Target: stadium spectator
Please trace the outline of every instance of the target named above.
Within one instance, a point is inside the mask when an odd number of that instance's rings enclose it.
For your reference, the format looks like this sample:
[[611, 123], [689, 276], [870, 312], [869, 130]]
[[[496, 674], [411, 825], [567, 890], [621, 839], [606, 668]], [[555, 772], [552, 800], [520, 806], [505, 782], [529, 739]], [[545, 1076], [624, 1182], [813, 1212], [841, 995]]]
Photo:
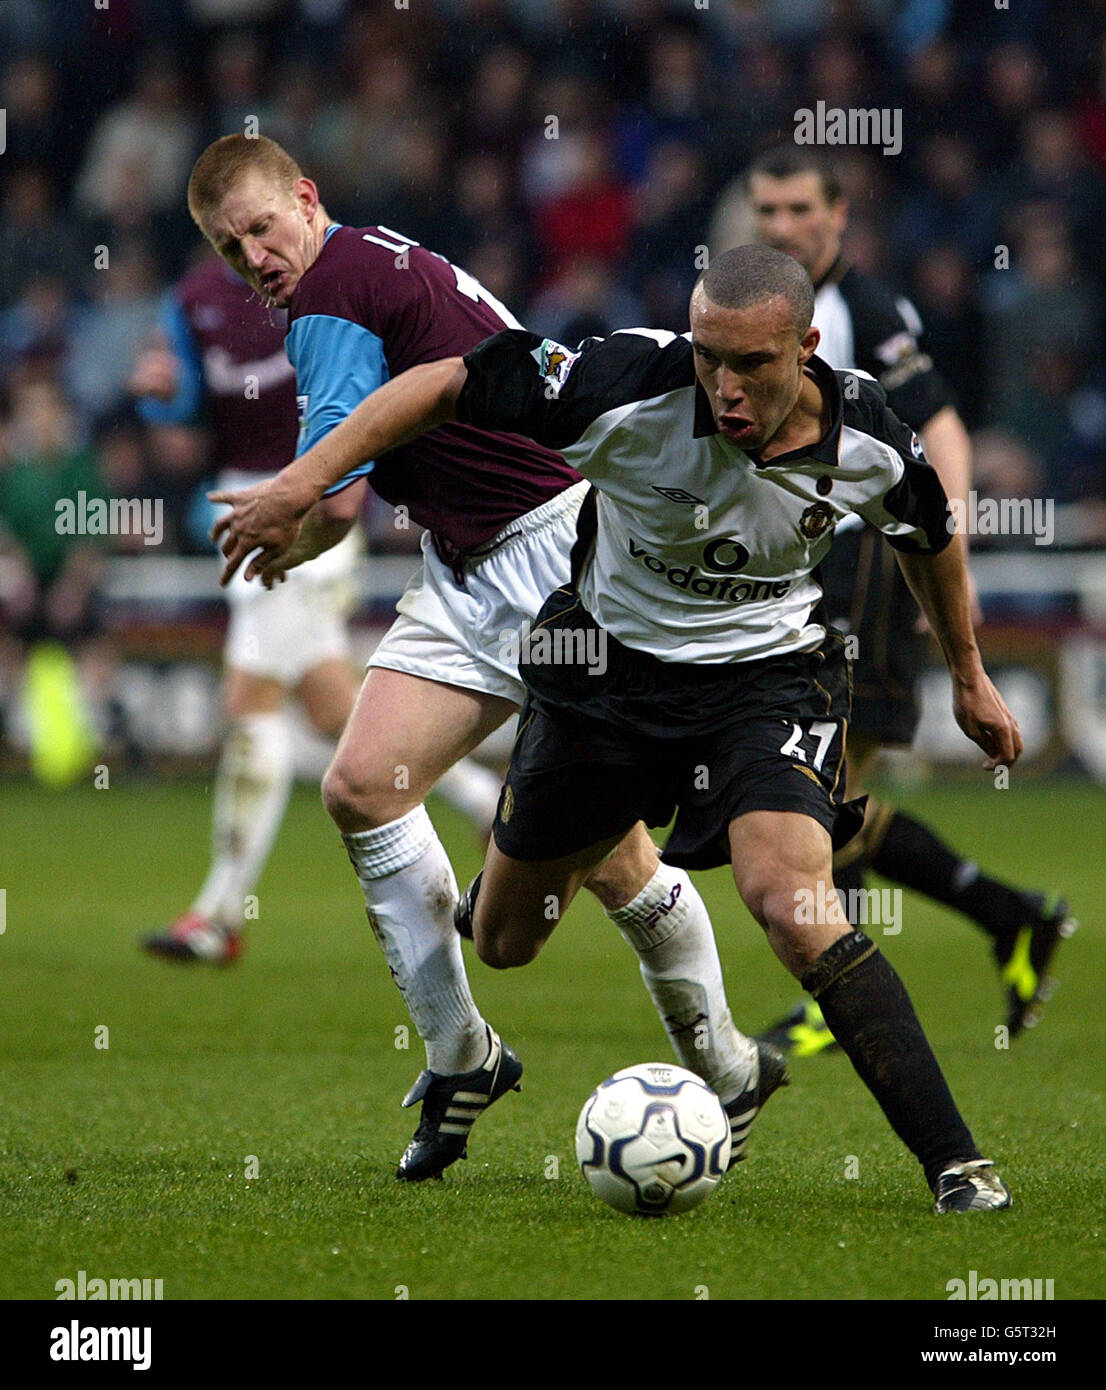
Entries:
[[77, 324], [77, 311], [66, 282], [56, 275], [48, 274], [28, 280], [18, 300], [0, 314], [0, 383], [23, 377], [60, 377], [64, 372]]
[[397, 48], [366, 55], [355, 73], [354, 91], [343, 99], [332, 101], [323, 111], [313, 138], [312, 153], [317, 160], [320, 176], [335, 192], [331, 195], [337, 216], [357, 218], [357, 209], [374, 205], [395, 190], [397, 177], [396, 143], [423, 103], [413, 61]]
[[12, 304], [32, 280], [41, 275], [54, 274], [70, 285], [78, 282], [87, 265], [87, 251], [71, 222], [67, 220], [58, 204], [58, 188], [46, 164], [27, 164], [10, 171], [3, 183], [3, 203], [0, 212], [0, 311]]
[[616, 175], [606, 138], [599, 130], [582, 133], [576, 143], [573, 160], [559, 192], [538, 202], [533, 211], [533, 232], [540, 254], [538, 277], [543, 284], [553, 281], [577, 259], [588, 258], [614, 270], [625, 257], [631, 232], [632, 208], [629, 187]]
[[1051, 203], [1060, 213], [1062, 222], [1070, 228], [1080, 278], [1092, 273], [1099, 289], [1106, 287], [1106, 274], [1101, 263], [1102, 230], [1106, 219], [1106, 187], [1100, 171], [1094, 171], [1080, 147], [1074, 113], [1050, 107], [1032, 112], [1024, 122], [1018, 158], [1007, 173], [1004, 203]]
[[272, 79], [271, 123], [264, 131], [286, 146], [300, 151], [305, 159], [314, 157], [314, 137], [326, 104], [319, 68], [306, 60], [298, 59], [283, 64], [275, 70]]
[[1106, 35], [1100, 35], [1095, 46], [1093, 63], [1090, 72], [1084, 77], [1075, 106], [1081, 143], [1088, 156], [1099, 166], [1106, 166]]
[[78, 402], [91, 415], [98, 418], [115, 410], [126, 398], [131, 362], [156, 325], [160, 293], [154, 260], [144, 240], [125, 242], [109, 248], [105, 265], [92, 277], [94, 292], [88, 304], [78, 314], [67, 364], [67, 379]]
[[995, 243], [999, 240], [997, 219], [998, 203], [994, 183], [983, 178], [978, 154], [966, 138], [956, 133], [940, 131], [926, 139], [919, 150], [919, 174], [901, 200], [897, 216], [892, 224], [896, 256], [900, 265], [909, 265], [924, 249], [938, 241], [953, 241], [967, 256], [974, 270], [983, 270], [993, 264]]
[[259, 34], [252, 30], [231, 30], [220, 36], [209, 56], [205, 74], [207, 93], [205, 132], [213, 136], [228, 130], [246, 131], [250, 119], [259, 121], [259, 128], [268, 131], [273, 123], [273, 111], [265, 92], [267, 74], [264, 49]]
[[1025, 118], [1046, 100], [1046, 69], [1042, 56], [1026, 40], [1012, 39], [1001, 43], [987, 51], [983, 74], [983, 105], [978, 118], [970, 125], [970, 136], [985, 167], [996, 169], [1003, 166], [1012, 150], [1017, 148]]
[[525, 238], [521, 239], [508, 234], [497, 240], [484, 240], [470, 250], [463, 259], [474, 276], [502, 302], [522, 302], [531, 277], [527, 273], [529, 243]]
[[[508, 160], [490, 151], [478, 151], [461, 158], [456, 165], [450, 199], [454, 212], [454, 242], [443, 246], [457, 261], [467, 264], [473, 254], [479, 254], [491, 246], [503, 245], [511, 248], [517, 275], [530, 270], [534, 257], [533, 241], [528, 232], [524, 211], [516, 196], [513, 167]], [[493, 290], [505, 302], [520, 299], [523, 289], [522, 282], [514, 283], [515, 295], [507, 295]]]
[[29, 641], [49, 636], [71, 643], [95, 632], [95, 598], [103, 551], [110, 543], [108, 537], [59, 526], [58, 502], [75, 501], [82, 493], [89, 501], [106, 499], [107, 491], [91, 451], [82, 438], [79, 418], [57, 383], [44, 379], [17, 384], [5, 429], [7, 458], [0, 473], [0, 523], [3, 527], [6, 557], [18, 565], [20, 580], [3, 603], [6, 625]]
[[926, 336], [935, 362], [940, 363], [967, 426], [971, 430], [983, 423], [984, 402], [977, 387], [986, 374], [985, 330], [971, 265], [965, 253], [954, 245], [937, 243], [923, 251], [914, 262], [913, 300], [926, 327]]
[[[16, 384], [5, 430], [6, 459], [0, 465], [0, 664], [0, 689], [9, 691], [7, 717], [21, 742], [29, 746], [33, 771], [45, 782], [65, 786], [90, 768], [98, 742], [117, 733], [111, 683], [116, 664], [115, 642], [104, 630], [98, 595], [105, 552], [129, 541], [142, 524], [128, 509], [109, 534], [110, 513], [96, 511], [108, 502], [108, 489], [82, 433], [81, 422], [57, 382], [44, 378]], [[10, 698], [22, 683], [22, 701]]]
[[90, 217], [110, 218], [133, 186], [133, 173], [137, 171], [152, 211], [177, 212], [187, 175], [201, 132], [194, 108], [186, 100], [182, 75], [174, 60], [167, 54], [152, 53], [144, 60], [133, 94], [110, 108], [101, 118], [93, 130], [75, 192], [77, 208]]
[[520, 5], [513, 0], [442, 0], [441, 8], [445, 21], [439, 60], [443, 81], [455, 81], [464, 90], [470, 86], [474, 72], [489, 52], [505, 44], [520, 51], [537, 54], [535, 13], [542, 5], [526, 4]]
[[693, 145], [673, 140], [654, 147], [646, 179], [636, 189], [634, 199], [634, 226], [629, 253], [629, 283], [635, 286], [645, 305], [643, 321], [663, 328], [682, 329], [689, 295], [702, 265], [706, 248], [701, 239], [711, 211], [702, 153]]
[[1020, 206], [1012, 211], [1007, 221], [1011, 243], [1003, 267], [993, 271], [984, 282], [984, 301], [991, 374], [990, 385], [996, 420], [1003, 421], [1038, 387], [1036, 355], [1043, 349], [1063, 355], [1073, 352], [1086, 361], [1099, 349], [1104, 319], [1096, 299], [1080, 287], [1077, 277], [1077, 263], [1071, 235], [1060, 208], [1048, 203]]
[[[1044, 475], [1039, 459], [1029, 447], [1015, 435], [1000, 429], [992, 428], [978, 431], [972, 438], [974, 466], [973, 485], [981, 499], [1019, 499], [1045, 496]], [[980, 548], [993, 547], [1000, 537], [979, 537], [975, 544]], [[1026, 535], [1023, 544], [1031, 547], [1035, 541], [1032, 535]]]
[[574, 259], [561, 276], [532, 302], [528, 311], [528, 320], [534, 327], [560, 342], [573, 344], [588, 336], [605, 336], [618, 327], [643, 321], [644, 311], [640, 300], [615, 277], [610, 268], [589, 257], [580, 256]]
[[422, 244], [449, 247], [456, 245], [462, 235], [460, 215], [450, 193], [449, 171], [450, 149], [444, 134], [428, 123], [405, 127], [397, 136], [393, 150], [394, 177], [391, 189], [371, 204], [378, 223], [396, 230]]
[[640, 102], [620, 98], [627, 109], [616, 127], [615, 145], [620, 171], [634, 186], [646, 179], [655, 148], [662, 143], [677, 142], [699, 148], [711, 126], [719, 103], [718, 84], [710, 68], [707, 45], [701, 27], [685, 17], [682, 21], [673, 12], [653, 31], [647, 46], [648, 61], [644, 91], [638, 83], [628, 91], [641, 90]]
[[964, 56], [960, 48], [945, 35], [939, 35], [910, 53], [904, 76], [906, 88], [902, 101], [904, 132], [903, 158], [912, 178], [922, 173], [917, 156], [926, 141], [938, 134], [971, 131], [975, 117], [970, 91], [965, 83]]
[[[801, 104], [792, 63], [785, 48], [758, 29], [739, 48], [719, 83], [719, 110], [713, 126], [710, 148], [712, 167], [728, 172], [743, 166], [756, 151], [789, 136], [794, 127], [794, 112]], [[739, 241], [730, 240], [727, 245], [738, 245]]]
[[[65, 121], [67, 103], [64, 82], [59, 80], [59, 69], [40, 51], [15, 57], [4, 71], [0, 89], [0, 104], [5, 112], [7, 149], [21, 162], [37, 161], [59, 180], [67, 180], [72, 170], [77, 148]], [[11, 172], [0, 167], [0, 179], [7, 180]]]
[[471, 81], [465, 84], [462, 105], [462, 149], [491, 154], [502, 160], [517, 161], [528, 131], [527, 100], [534, 65], [532, 58], [522, 48], [500, 44], [489, 49], [478, 63]]

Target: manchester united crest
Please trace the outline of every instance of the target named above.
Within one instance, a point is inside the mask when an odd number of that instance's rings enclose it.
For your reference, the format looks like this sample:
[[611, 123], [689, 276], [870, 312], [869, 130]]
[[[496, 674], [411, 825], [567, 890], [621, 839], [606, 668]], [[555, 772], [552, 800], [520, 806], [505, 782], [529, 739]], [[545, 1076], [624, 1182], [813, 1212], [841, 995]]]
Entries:
[[799, 521], [799, 528], [802, 534], [809, 540], [814, 540], [818, 538], [830, 527], [835, 523], [835, 514], [833, 508], [823, 501], [813, 504], [804, 510]]

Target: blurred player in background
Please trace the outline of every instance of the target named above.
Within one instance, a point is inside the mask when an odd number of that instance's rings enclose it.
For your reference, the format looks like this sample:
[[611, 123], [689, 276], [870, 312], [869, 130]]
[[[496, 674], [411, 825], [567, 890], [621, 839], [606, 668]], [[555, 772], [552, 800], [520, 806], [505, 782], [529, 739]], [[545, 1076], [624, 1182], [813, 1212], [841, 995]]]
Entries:
[[[422, 803], [440, 777], [518, 710], [525, 692], [518, 673], [518, 634], [566, 577], [584, 484], [557, 452], [511, 436], [452, 424], [344, 472], [281, 533], [279, 549], [293, 566], [315, 560], [348, 526], [370, 479], [375, 492], [425, 527], [422, 566], [399, 603], [399, 617], [372, 656], [366, 680], [323, 786], [324, 800], [341, 833], [364, 895], [369, 920], [427, 1052], [427, 1065], [403, 1104], [422, 1102], [421, 1122], [398, 1167], [401, 1180], [432, 1178], [465, 1153], [469, 1130], [482, 1111], [518, 1082], [522, 1064], [483, 1019], [471, 995], [453, 917], [458, 895], [453, 870]], [[279, 144], [229, 135], [209, 146], [196, 163], [188, 189], [192, 217], [221, 256], [273, 304], [289, 308], [288, 356], [294, 364], [304, 420], [299, 449], [327, 450], [327, 437], [364, 398], [400, 371], [467, 351], [516, 320], [469, 274], [386, 227], [343, 227], [328, 216], [313, 185]], [[786, 1077], [779, 1052], [740, 1036], [730, 1020], [710, 917], [686, 873], [660, 864], [656, 847], [640, 823], [588, 882], [639, 957], [642, 975], [683, 1063], [704, 1077], [727, 1105], [737, 1157], [760, 1104]], [[246, 557], [228, 543], [228, 574]]]
[[[831, 167], [816, 150], [787, 144], [762, 154], [748, 169], [748, 192], [759, 240], [796, 258], [810, 274], [816, 290], [814, 324], [821, 332], [818, 354], [837, 369], [860, 368], [881, 382], [893, 411], [917, 428], [925, 452], [950, 498], [965, 502], [971, 485], [971, 441], [945, 384], [918, 342], [923, 327], [911, 303], [849, 264], [840, 251], [849, 208]], [[984, 874], [976, 863], [961, 857], [923, 823], [870, 795], [863, 832], [834, 857], [834, 882], [841, 891], [862, 889], [867, 868], [967, 915], [988, 934], [1007, 994], [1006, 1022], [1012, 1036], [1034, 1023], [1049, 989], [1045, 971], [1060, 940], [1076, 928], [1063, 899], [1023, 891]], [[881, 537], [856, 516], [838, 525], [834, 543], [819, 568], [830, 620], [839, 631], [855, 636], [853, 708], [848, 741], [848, 795], [861, 795], [882, 747], [912, 743], [918, 716], [913, 687], [924, 663], [927, 640], [917, 605]], [[766, 1036], [803, 1056], [834, 1045], [816, 1003], [801, 1004]], [[973, 593], [974, 620], [981, 616]]]
[[[321, 564], [272, 594], [242, 581], [227, 588], [230, 616], [224, 651], [224, 703], [228, 726], [216, 778], [211, 866], [196, 898], [165, 932], [146, 937], [142, 945], [153, 954], [181, 961], [229, 962], [240, 956], [246, 900], [263, 870], [286, 809], [294, 774], [292, 732], [286, 707], [290, 697], [298, 698], [316, 732], [333, 740], [339, 736], [352, 707], [355, 691], [346, 620], [353, 599], [352, 578], [359, 547], [352, 532]], [[272, 474], [294, 452], [298, 430], [294, 371], [284, 351], [285, 315], [262, 301], [246, 282], [218, 259], [209, 256], [168, 293], [162, 312], [162, 339], [136, 361], [131, 383], [142, 417], [170, 448], [169, 430], [205, 428], [209, 461], [222, 486], [241, 486]]]

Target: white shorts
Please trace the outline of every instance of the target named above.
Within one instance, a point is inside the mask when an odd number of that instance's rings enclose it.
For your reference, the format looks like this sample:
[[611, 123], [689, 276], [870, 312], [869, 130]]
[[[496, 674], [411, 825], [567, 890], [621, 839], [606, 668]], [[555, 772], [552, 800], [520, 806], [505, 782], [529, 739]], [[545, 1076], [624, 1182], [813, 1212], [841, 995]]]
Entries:
[[489, 556], [463, 564], [465, 588], [458, 587], [450, 568], [437, 556], [428, 532], [422, 538], [423, 561], [396, 607], [399, 615], [371, 657], [368, 666], [386, 668], [459, 687], [499, 696], [521, 705], [526, 691], [517, 673], [517, 642], [507, 638], [535, 618], [546, 598], [570, 578], [570, 552], [576, 536], [576, 517], [588, 487], [581, 481], [514, 521], [491, 543], [496, 547]]
[[[355, 571], [363, 549], [359, 528], [355, 527], [340, 543], [308, 563], [289, 571], [284, 582], [267, 591], [257, 580], [246, 582], [241, 568], [224, 591], [231, 611], [223, 652], [225, 665], [251, 675], [272, 679], [294, 690], [308, 672], [325, 661], [351, 658], [347, 621], [355, 605]], [[235, 475], [228, 484], [220, 480], [220, 486], [234, 490], [260, 481], [255, 475]]]

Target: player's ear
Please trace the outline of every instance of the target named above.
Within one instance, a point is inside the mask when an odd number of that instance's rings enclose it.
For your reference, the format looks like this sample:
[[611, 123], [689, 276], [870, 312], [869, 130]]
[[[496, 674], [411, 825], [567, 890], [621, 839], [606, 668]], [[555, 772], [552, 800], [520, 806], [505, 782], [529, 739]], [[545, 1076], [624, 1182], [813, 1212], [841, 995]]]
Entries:
[[293, 194], [309, 221], [313, 217], [319, 206], [319, 196], [317, 187], [310, 178], [300, 177], [293, 185]]
[[820, 331], [812, 324], [800, 340], [800, 363], [804, 365], [816, 351], [821, 337]]

